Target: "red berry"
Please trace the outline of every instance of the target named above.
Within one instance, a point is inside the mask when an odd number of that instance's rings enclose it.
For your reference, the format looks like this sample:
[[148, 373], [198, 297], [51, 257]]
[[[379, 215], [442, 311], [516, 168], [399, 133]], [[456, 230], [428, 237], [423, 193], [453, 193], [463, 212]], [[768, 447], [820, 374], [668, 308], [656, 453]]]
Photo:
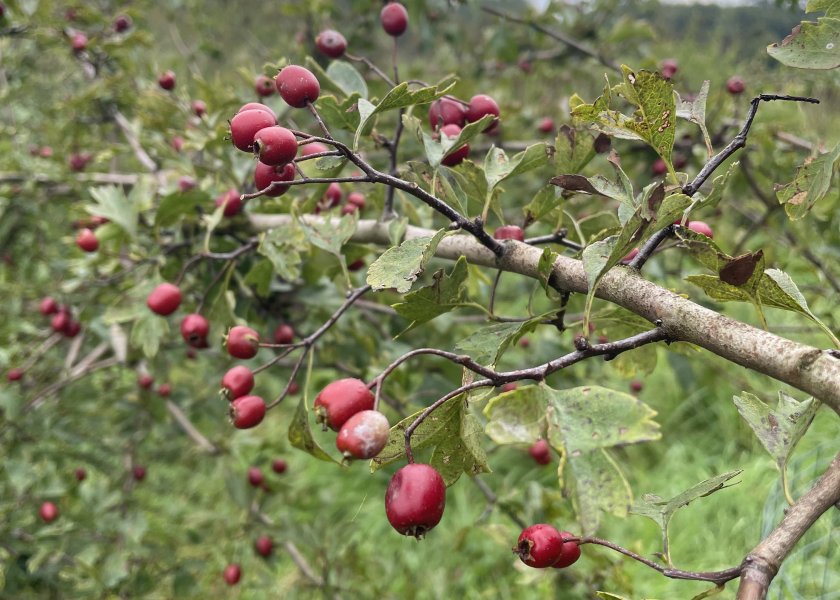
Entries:
[[341, 201], [343, 193], [339, 184], [335, 182], [329, 183], [329, 185], [323, 196], [323, 202], [330, 208], [338, 205]]
[[299, 392], [300, 388], [298, 383], [295, 381], [293, 381], [289, 384], [288, 389], [288, 393], [291, 395], [295, 395]]
[[445, 508], [445, 484], [439, 472], [429, 465], [425, 464], [412, 463], [398, 470], [389, 482], [385, 498], [386, 515], [390, 523], [399, 533], [420, 538], [440, 522]]
[[254, 137], [262, 129], [276, 125], [276, 118], [270, 113], [264, 110], [254, 109], [250, 109], [236, 114], [230, 121], [230, 129], [232, 142], [237, 149], [244, 151], [253, 151]]
[[665, 79], [671, 79], [678, 70], [678, 62], [674, 59], [666, 59], [661, 62], [660, 71], [662, 75]]
[[342, 34], [334, 30], [328, 29], [319, 33], [315, 41], [317, 47], [322, 54], [331, 58], [339, 58], [345, 53], [347, 46], [347, 41]]
[[[562, 546], [562, 550], [559, 559], [551, 566], [555, 568], [565, 568], [575, 563], [581, 557], [581, 550], [579, 544], [574, 541], [565, 541]], [[566, 531], [559, 531], [560, 535], [562, 539], [568, 539], [578, 537], [571, 533]]]
[[207, 338], [209, 331], [209, 323], [206, 318], [198, 314], [190, 314], [185, 316], [180, 325], [181, 334], [184, 340], [191, 346], [199, 349], [208, 347]]
[[89, 253], [95, 252], [99, 248], [99, 243], [93, 231], [89, 228], [85, 228], [80, 230], [76, 238], [76, 245], [82, 250]]
[[230, 586], [236, 585], [240, 581], [241, 577], [241, 569], [240, 565], [235, 563], [227, 565], [223, 572], [223, 577], [226, 583]]
[[386, 33], [395, 37], [402, 35], [406, 31], [408, 24], [408, 13], [404, 6], [398, 2], [390, 2], [381, 9], [380, 18], [381, 24]]
[[271, 538], [267, 536], [263, 535], [258, 538], [255, 542], [255, 551], [261, 556], [266, 557], [270, 556], [273, 550], [273, 543]]
[[319, 142], [312, 142], [305, 144], [300, 148], [300, 152], [301, 156], [308, 156], [312, 154], [318, 154], [328, 152], [329, 148], [323, 144]]
[[46, 501], [40, 506], [39, 513], [41, 518], [44, 522], [49, 523], [55, 520], [59, 515], [59, 511], [57, 506], [52, 502]]
[[[237, 114], [245, 112], [249, 110], [261, 110], [268, 113], [274, 118], [276, 123], [276, 113], [268, 106], [264, 104], [256, 102], [250, 102], [243, 105], [237, 112]], [[273, 80], [268, 80], [272, 82], [272, 89], [274, 89], [273, 84]]]
[[237, 365], [228, 370], [221, 380], [222, 392], [230, 401], [246, 395], [253, 389], [255, 381], [252, 371], [246, 367], [241, 365]]
[[11, 368], [7, 373], [7, 380], [11, 382], [17, 381], [21, 380], [24, 374], [20, 368]]
[[256, 467], [249, 467], [247, 474], [248, 480], [253, 487], [257, 487], [261, 486], [264, 480], [264, 477], [261, 470]]
[[207, 110], [207, 106], [205, 102], [201, 100], [194, 100], [191, 106], [194, 114], [200, 118], [206, 114]]
[[702, 221], [689, 221], [686, 225], [688, 229], [695, 232], [703, 235], [710, 238], [713, 238], [713, 232], [710, 226], [706, 223]]
[[139, 466], [134, 466], [132, 470], [132, 474], [133, 478], [137, 481], [143, 481], [146, 476], [146, 467], [137, 465]]
[[468, 117], [463, 105], [459, 102], [450, 98], [444, 97], [435, 101], [430, 105], [428, 114], [429, 124], [433, 131], [447, 125], [456, 125], [462, 128], [465, 124]]
[[170, 383], [164, 383], [159, 386], [157, 391], [159, 396], [164, 397], [170, 397], [172, 388]]
[[484, 131], [487, 132], [497, 125], [500, 112], [498, 105], [493, 98], [487, 95], [480, 94], [472, 97], [466, 110], [466, 120], [471, 123], [479, 120], [486, 115], [494, 115], [497, 119], [486, 127]]
[[64, 333], [68, 325], [72, 319], [69, 313], [61, 311], [55, 314], [51, 320], [51, 327], [55, 332], [60, 333]]
[[275, 459], [272, 464], [272, 469], [275, 473], [280, 474], [284, 473], [287, 469], [287, 464], [285, 460], [281, 459]]
[[113, 23], [113, 28], [116, 33], [122, 33], [129, 29], [132, 25], [132, 19], [127, 15], [118, 15], [115, 19]]
[[294, 330], [289, 324], [281, 323], [275, 330], [273, 334], [273, 339], [275, 344], [290, 344], [294, 341], [295, 334]]
[[170, 283], [162, 283], [151, 292], [147, 298], [147, 305], [154, 313], [164, 316], [170, 315], [177, 309], [181, 302], [181, 293], [178, 287]]
[[637, 248], [633, 248], [628, 254], [624, 256], [620, 262], [624, 264], [628, 264], [638, 255], [639, 249]]
[[276, 90], [273, 80], [269, 77], [265, 75], [258, 75], [254, 82], [254, 88], [257, 94], [262, 97], [266, 97], [272, 95]]
[[254, 153], [263, 164], [277, 166], [292, 162], [297, 154], [298, 147], [295, 135], [288, 129], [278, 126], [273, 126], [258, 130], [253, 139], [253, 145]]
[[529, 449], [529, 453], [536, 462], [541, 465], [548, 465], [551, 461], [551, 455], [549, 446], [545, 439], [540, 439], [532, 444]]
[[373, 409], [375, 397], [364, 382], [355, 378], [345, 378], [330, 383], [319, 393], [314, 402], [317, 422], [322, 423], [326, 431], [327, 426], [337, 432], [351, 416], [359, 412]]
[[[273, 182], [286, 182], [294, 180], [296, 174], [296, 170], [292, 162], [283, 166], [272, 166], [257, 162], [254, 174], [254, 180], [256, 188], [261, 191], [267, 189]], [[269, 191], [265, 192], [265, 196], [278, 197], [288, 192], [289, 186], [283, 185], [274, 185]]]
[[175, 74], [172, 70], [167, 70], [166, 72], [159, 76], [158, 81], [159, 86], [163, 89], [169, 91], [174, 90], [176, 83], [176, 79]]
[[493, 235], [493, 238], [503, 240], [510, 239], [517, 240], [524, 243], [524, 232], [521, 227], [514, 225], [506, 225], [496, 229]]
[[232, 357], [243, 359], [249, 359], [254, 357], [258, 352], [260, 340], [259, 335], [254, 329], [244, 326], [234, 326], [228, 331], [225, 342], [227, 350]]
[[81, 32], [76, 32], [71, 39], [71, 46], [74, 52], [79, 52], [83, 51], [87, 48], [88, 40], [87, 36]]
[[181, 152], [184, 143], [184, 139], [180, 136], [174, 136], [170, 143], [173, 149], [177, 152]]
[[49, 158], [53, 156], [53, 149], [49, 146], [45, 146], [40, 148], [39, 152], [39, 156], [43, 158]]
[[726, 81], [726, 87], [728, 92], [733, 95], [737, 95], [743, 93], [745, 89], [745, 82], [741, 77], [737, 76], [733, 76]]
[[519, 340], [519, 346], [523, 348], [527, 348], [530, 347], [530, 342], [529, 338], [525, 337], [524, 337]]
[[[463, 144], [461, 147], [447, 155], [441, 160], [441, 164], [452, 167], [461, 163], [469, 154], [470, 148], [468, 144]], [[446, 136], [452, 138], [457, 138], [461, 131], [461, 127], [457, 125], [452, 124], [448, 125], [444, 125], [441, 129], [441, 133]]]
[[90, 153], [86, 152], [74, 153], [69, 156], [68, 161], [68, 165], [70, 169], [76, 172], [79, 172], [84, 170], [93, 157]]
[[540, 122], [537, 128], [540, 132], [545, 133], [550, 133], [554, 131], [555, 127], [554, 121], [549, 117], [544, 117]]
[[364, 260], [360, 258], [351, 263], [347, 266], [348, 270], [352, 272], [358, 271], [364, 268], [366, 264]]
[[535, 524], [523, 530], [518, 540], [518, 544], [513, 550], [526, 565], [536, 568], [546, 568], [552, 566], [560, 558], [564, 545], [559, 531], [549, 524]]
[[275, 85], [280, 95], [286, 103], [295, 108], [302, 108], [319, 97], [320, 91], [320, 85], [316, 77], [306, 68], [296, 65], [290, 65], [283, 68], [275, 78]]
[[226, 192], [224, 192], [217, 197], [215, 201], [215, 206], [218, 207], [224, 204], [225, 206], [223, 213], [224, 217], [230, 217], [234, 216], [240, 212], [243, 206], [243, 202], [239, 193], [236, 189], [231, 189]]
[[230, 418], [236, 428], [243, 429], [251, 428], [257, 425], [263, 420], [266, 410], [266, 406], [264, 400], [258, 396], [243, 396], [234, 400], [230, 406]]
[[341, 428], [336, 439], [336, 447], [346, 458], [369, 459], [379, 454], [388, 442], [390, 431], [390, 426], [388, 420], [382, 413], [372, 410], [365, 410], [355, 414], [348, 419]]
[[351, 192], [347, 197], [347, 202], [356, 205], [360, 211], [365, 208], [366, 201], [364, 195], [358, 192]]
[[500, 389], [503, 393], [513, 391], [517, 389], [518, 385], [516, 382], [510, 382], [503, 384]]
[[41, 300], [39, 307], [39, 311], [42, 315], [46, 316], [56, 314], [58, 311], [58, 305], [54, 298], [50, 297], [46, 297]]
[[341, 212], [340, 210], [342, 216], [352, 214], [358, 211], [358, 206], [351, 203], [347, 203], [342, 207]]
[[643, 388], [643, 383], [638, 380], [634, 380], [630, 382], [629, 386], [632, 392], [637, 393], [641, 392]]
[[154, 378], [150, 375], [146, 373], [143, 373], [138, 376], [138, 385], [143, 389], [150, 389], [154, 382]]
[[81, 325], [78, 321], [71, 319], [68, 320], [66, 325], [62, 332], [66, 337], [70, 338], [74, 338], [81, 330]]
[[181, 192], [187, 192], [191, 190], [196, 187], [196, 182], [194, 178], [187, 176], [183, 176], [179, 178], [178, 187]]
[[74, 472], [75, 477], [77, 481], [81, 481], [85, 480], [87, 476], [86, 471], [84, 468], [76, 468]]

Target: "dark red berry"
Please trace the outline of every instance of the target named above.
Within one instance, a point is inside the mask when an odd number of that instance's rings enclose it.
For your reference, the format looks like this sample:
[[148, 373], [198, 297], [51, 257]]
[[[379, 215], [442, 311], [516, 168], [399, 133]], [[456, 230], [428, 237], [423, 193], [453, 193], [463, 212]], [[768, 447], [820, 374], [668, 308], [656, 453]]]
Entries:
[[571, 541], [564, 541], [560, 556], [552, 566], [555, 568], [565, 568], [575, 563], [581, 557], [581, 550], [578, 543], [569, 539], [578, 537], [568, 531], [560, 531], [561, 540], [562, 539]]
[[634, 381], [631, 381], [629, 386], [632, 392], [637, 393], [641, 392], [643, 388], [643, 384], [642, 381], [636, 380], [632, 380]]
[[176, 84], [176, 80], [175, 73], [169, 70], [159, 76], [158, 81], [159, 86], [163, 89], [169, 91], [173, 90]]
[[253, 389], [255, 381], [252, 371], [243, 365], [237, 365], [228, 370], [223, 377], [221, 381], [222, 391], [227, 398], [232, 401], [247, 394]]
[[[274, 118], [276, 123], [276, 113], [268, 106], [264, 104], [257, 102], [249, 102], [240, 107], [240, 108], [237, 112], [237, 114], [245, 112], [249, 110], [261, 110], [268, 113]], [[269, 80], [272, 82], [272, 90], [273, 88], [273, 80]]]
[[143, 373], [138, 376], [138, 385], [143, 389], [150, 389], [154, 382], [154, 378], [150, 375], [146, 373]]
[[727, 90], [730, 94], [735, 95], [742, 94], [745, 90], [745, 82], [741, 77], [737, 76], [733, 76], [727, 80], [726, 85]]
[[345, 53], [347, 46], [347, 41], [343, 35], [337, 31], [329, 29], [319, 33], [315, 41], [317, 47], [321, 53], [331, 58], [339, 58]]
[[267, 557], [271, 555], [273, 550], [273, 543], [271, 538], [267, 536], [263, 535], [258, 538], [255, 542], [255, 550], [260, 556]]
[[347, 202], [356, 205], [360, 211], [365, 208], [366, 201], [364, 195], [358, 192], [351, 192], [347, 197]]
[[518, 540], [518, 544], [513, 550], [526, 565], [536, 568], [544, 568], [551, 567], [561, 556], [563, 545], [561, 533], [549, 524], [535, 524], [523, 530]]
[[55, 332], [60, 333], [64, 333], [67, 328], [68, 324], [72, 321], [71, 315], [67, 312], [60, 311], [52, 317], [51, 322], [51, 327]]
[[77, 481], [82, 481], [86, 479], [87, 473], [86, 475], [86, 470], [83, 468], [76, 468], [74, 472], [74, 475]]
[[[451, 152], [441, 160], [441, 164], [452, 167], [461, 163], [469, 154], [470, 148], [468, 144], [464, 144], [453, 152]], [[441, 128], [441, 133], [446, 136], [452, 138], [457, 138], [461, 131], [461, 129], [458, 125], [450, 124], [451, 125], [446, 125]]]
[[509, 382], [504, 384], [500, 388], [503, 393], [508, 392], [516, 390], [518, 386], [516, 382]]
[[277, 166], [292, 162], [297, 154], [298, 149], [296, 136], [288, 129], [278, 126], [273, 126], [259, 130], [253, 138], [253, 145], [254, 153], [263, 164]]
[[51, 297], [44, 297], [40, 302], [39, 307], [39, 311], [42, 315], [46, 316], [56, 314], [58, 311], [58, 305], [55, 299]]
[[79, 52], [83, 51], [87, 48], [88, 40], [87, 36], [81, 32], [76, 32], [71, 39], [71, 46], [74, 52]]
[[251, 328], [244, 326], [234, 326], [228, 331], [225, 342], [228, 353], [235, 358], [246, 359], [252, 358], [258, 353], [260, 340], [259, 335], [256, 331]]
[[77, 321], [71, 318], [67, 322], [62, 332], [66, 336], [64, 337], [72, 338], [76, 337], [81, 330], [81, 324]]
[[11, 368], [7, 373], [7, 380], [11, 382], [19, 381], [23, 378], [24, 372], [19, 368]]
[[294, 341], [295, 334], [294, 330], [289, 324], [281, 323], [275, 328], [273, 335], [274, 344], [290, 344]]
[[171, 314], [177, 309], [181, 302], [181, 293], [178, 287], [170, 283], [162, 283], [151, 292], [147, 298], [147, 305], [154, 313], [164, 316]]
[[114, 20], [113, 24], [113, 28], [116, 33], [122, 33], [128, 30], [132, 25], [132, 19], [127, 15], [118, 15]]
[[44, 522], [49, 523], [55, 520], [59, 515], [59, 511], [57, 506], [53, 502], [47, 501], [41, 504], [39, 511], [39, 515]]
[[541, 465], [548, 465], [551, 461], [551, 455], [549, 446], [545, 439], [540, 439], [532, 444], [529, 449], [529, 453], [536, 462]]
[[96, 236], [92, 230], [88, 228], [80, 230], [76, 238], [76, 245], [82, 250], [89, 253], [95, 252], [99, 246], [99, 242]]
[[481, 94], [472, 97], [466, 110], [466, 120], [471, 123], [479, 120], [489, 114], [498, 118], [485, 128], [485, 132], [490, 130], [497, 125], [500, 112], [498, 105], [493, 98], [487, 95]]
[[231, 189], [219, 195], [215, 200], [215, 206], [217, 207], [224, 205], [223, 215], [226, 217], [233, 217], [241, 211], [243, 204], [240, 194], [236, 189]]
[[364, 260], [360, 258], [351, 263], [347, 266], [348, 270], [352, 272], [358, 271], [364, 268], [366, 264]]
[[381, 24], [386, 33], [395, 37], [402, 35], [406, 31], [408, 24], [408, 14], [406, 9], [400, 2], [390, 2], [381, 9], [380, 18]]
[[390, 431], [390, 426], [388, 420], [382, 413], [372, 410], [364, 410], [353, 415], [343, 424], [336, 438], [336, 447], [346, 458], [369, 459], [378, 455], [388, 442]]
[[275, 79], [275, 85], [280, 95], [286, 103], [295, 108], [302, 108], [319, 97], [320, 91], [320, 85], [316, 77], [306, 68], [296, 65], [288, 65], [279, 72]]
[[265, 75], [258, 75], [254, 82], [254, 87], [257, 94], [262, 97], [266, 97], [275, 93], [276, 88], [273, 80], [269, 77]]
[[266, 410], [266, 405], [262, 398], [258, 396], [244, 396], [234, 400], [231, 404], [230, 409], [230, 417], [233, 424], [236, 428], [243, 429], [251, 428], [257, 425], [263, 420]]
[[237, 149], [244, 151], [253, 151], [254, 147], [254, 139], [256, 134], [263, 129], [276, 125], [276, 118], [270, 113], [264, 110], [256, 109], [250, 109], [236, 114], [230, 121], [230, 131], [232, 142]]
[[[257, 162], [254, 174], [254, 180], [256, 188], [261, 191], [267, 189], [273, 182], [286, 182], [294, 180], [296, 173], [294, 165], [290, 163], [282, 166], [272, 166]], [[265, 192], [265, 196], [278, 197], [288, 192], [289, 186], [285, 185], [274, 185], [271, 189]]]
[[205, 102], [201, 100], [194, 100], [191, 105], [194, 114], [200, 118], [206, 114], [207, 110], [207, 106]]
[[494, 238], [502, 240], [509, 239], [517, 240], [524, 243], [524, 232], [521, 227], [514, 225], [506, 225], [496, 229], [493, 235]]
[[185, 316], [180, 325], [181, 334], [184, 340], [192, 347], [201, 349], [208, 347], [207, 338], [209, 331], [209, 323], [206, 318], [199, 314], [194, 313]]
[[254, 487], [260, 487], [264, 481], [264, 477], [261, 470], [256, 467], [250, 467], [248, 470], [247, 475], [249, 483]]
[[296, 381], [292, 381], [289, 385], [288, 388], [288, 392], [290, 395], [294, 395], [298, 393], [300, 389], [299, 385]]
[[342, 216], [352, 214], [358, 211], [358, 206], [351, 203], [347, 203], [342, 207], [340, 212]]
[[674, 59], [666, 59], [662, 61], [660, 68], [661, 75], [666, 79], [671, 79], [675, 75], [678, 70], [678, 62]]
[[181, 176], [178, 181], [178, 185], [179, 191], [183, 192], [187, 192], [195, 188], [197, 183], [195, 179], [189, 176]]
[[550, 133], [554, 131], [555, 125], [553, 120], [549, 117], [544, 117], [540, 122], [537, 128], [540, 132], [545, 133]]
[[346, 378], [329, 383], [316, 397], [314, 404], [317, 422], [322, 423], [326, 431], [327, 426], [337, 432], [351, 416], [359, 412], [372, 409], [374, 404], [374, 395], [363, 381], [355, 378]]
[[300, 151], [301, 156], [308, 156], [312, 154], [318, 154], [328, 152], [329, 148], [323, 144], [319, 142], [310, 142], [301, 146]]
[[180, 136], [174, 136], [171, 141], [170, 144], [176, 152], [181, 152], [184, 143], [184, 139]]
[[132, 470], [132, 474], [133, 478], [137, 481], [143, 481], [146, 476], [146, 467], [137, 465], [139, 466], [134, 466]]
[[398, 470], [389, 482], [385, 498], [386, 515], [390, 523], [400, 534], [420, 538], [439, 523], [444, 512], [446, 495], [444, 482], [439, 472], [427, 464], [412, 463]]
[[330, 208], [338, 205], [341, 201], [343, 194], [341, 187], [337, 182], [333, 182], [328, 185], [323, 198], [324, 203]]
[[223, 577], [226, 583], [230, 586], [236, 585], [240, 581], [241, 577], [241, 569], [240, 565], [235, 563], [227, 565], [223, 572]]
[[285, 460], [281, 459], [275, 459], [272, 464], [272, 470], [278, 474], [282, 474], [286, 472], [287, 468], [287, 464]]
[[93, 159], [93, 155], [87, 152], [83, 152], [81, 153], [74, 153], [69, 156], [68, 161], [68, 165], [70, 169], [76, 172], [80, 172], [84, 170], [89, 162]]
[[432, 102], [429, 108], [428, 116], [430, 127], [435, 130], [447, 125], [456, 125], [462, 128], [465, 124], [467, 119], [467, 114], [463, 105], [459, 102], [450, 98], [445, 97]]
[[172, 387], [170, 383], [164, 383], [160, 385], [159, 384], [157, 392], [159, 396], [164, 397], [168, 397], [171, 395]]

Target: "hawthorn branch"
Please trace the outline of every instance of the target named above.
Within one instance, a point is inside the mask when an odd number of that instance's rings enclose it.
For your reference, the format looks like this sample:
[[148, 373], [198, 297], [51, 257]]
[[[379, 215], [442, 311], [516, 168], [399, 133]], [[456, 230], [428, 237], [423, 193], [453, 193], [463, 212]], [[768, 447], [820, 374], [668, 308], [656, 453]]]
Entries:
[[785, 559], [801, 538], [811, 527], [821, 515], [829, 510], [840, 501], [840, 454], [837, 454], [825, 472], [811, 489], [790, 507], [779, 525], [757, 546], [747, 556], [741, 566], [742, 574], [737, 596], [737, 600], [763, 600], [766, 596], [769, 586]]
[[[661, 319], [669, 340], [695, 344], [728, 361], [766, 375], [816, 397], [840, 414], [840, 357], [832, 353], [787, 339], [718, 313], [645, 279], [632, 269], [619, 266], [609, 271], [603, 278], [596, 292], [596, 297], [629, 310], [653, 323]], [[499, 258], [470, 235], [452, 235], [444, 238], [436, 249], [436, 257], [454, 261], [462, 256], [472, 264], [513, 272], [540, 281], [539, 265], [542, 249], [512, 240], [507, 241], [505, 255]], [[548, 281], [551, 286], [561, 292], [586, 293], [589, 287], [581, 261], [567, 256], [557, 255]], [[361, 219], [350, 241], [390, 246], [390, 241], [387, 224]], [[292, 222], [292, 216], [251, 214], [251, 223], [257, 230], [264, 230]], [[406, 230], [405, 239], [433, 236], [433, 230], [410, 226]], [[325, 223], [325, 218], [307, 215], [300, 218], [317, 223]]]
[[196, 445], [209, 454], [215, 455], [220, 453], [220, 449], [203, 435], [193, 424], [180, 407], [171, 400], [166, 400], [166, 407], [168, 411], [178, 425]]

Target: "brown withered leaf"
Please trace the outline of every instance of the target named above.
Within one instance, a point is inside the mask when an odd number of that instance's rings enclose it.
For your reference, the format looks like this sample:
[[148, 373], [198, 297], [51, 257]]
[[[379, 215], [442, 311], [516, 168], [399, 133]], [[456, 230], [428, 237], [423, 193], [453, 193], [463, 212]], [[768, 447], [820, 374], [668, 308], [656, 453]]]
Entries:
[[758, 250], [757, 252], [744, 254], [737, 257], [720, 269], [719, 274], [721, 281], [737, 287], [746, 284], [754, 273], [756, 267], [763, 257], [763, 250]]

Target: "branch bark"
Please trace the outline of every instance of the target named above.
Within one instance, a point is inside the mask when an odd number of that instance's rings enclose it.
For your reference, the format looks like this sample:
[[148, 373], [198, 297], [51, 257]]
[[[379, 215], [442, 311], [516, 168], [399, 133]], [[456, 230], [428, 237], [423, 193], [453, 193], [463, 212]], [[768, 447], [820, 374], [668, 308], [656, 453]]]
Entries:
[[[597, 297], [620, 306], [654, 323], [660, 319], [669, 340], [695, 344], [724, 359], [768, 376], [814, 396], [840, 414], [840, 359], [832, 353], [786, 339], [717, 313], [643, 278], [631, 269], [618, 266], [605, 275], [596, 293]], [[470, 263], [517, 273], [535, 279], [539, 278], [538, 265], [542, 249], [511, 240], [506, 241], [504, 255], [497, 257], [469, 235], [452, 235], [442, 239], [435, 256], [454, 261], [463, 255]], [[585, 293], [589, 287], [581, 261], [559, 255], [555, 261], [549, 282], [557, 290]], [[351, 240], [358, 243], [390, 244], [387, 224], [369, 220], [361, 220]], [[250, 221], [257, 230], [264, 230], [292, 222], [291, 216], [253, 214]], [[409, 239], [434, 235], [432, 230], [409, 226], [404, 237]], [[304, 216], [304, 220], [323, 222], [322, 217]]]

